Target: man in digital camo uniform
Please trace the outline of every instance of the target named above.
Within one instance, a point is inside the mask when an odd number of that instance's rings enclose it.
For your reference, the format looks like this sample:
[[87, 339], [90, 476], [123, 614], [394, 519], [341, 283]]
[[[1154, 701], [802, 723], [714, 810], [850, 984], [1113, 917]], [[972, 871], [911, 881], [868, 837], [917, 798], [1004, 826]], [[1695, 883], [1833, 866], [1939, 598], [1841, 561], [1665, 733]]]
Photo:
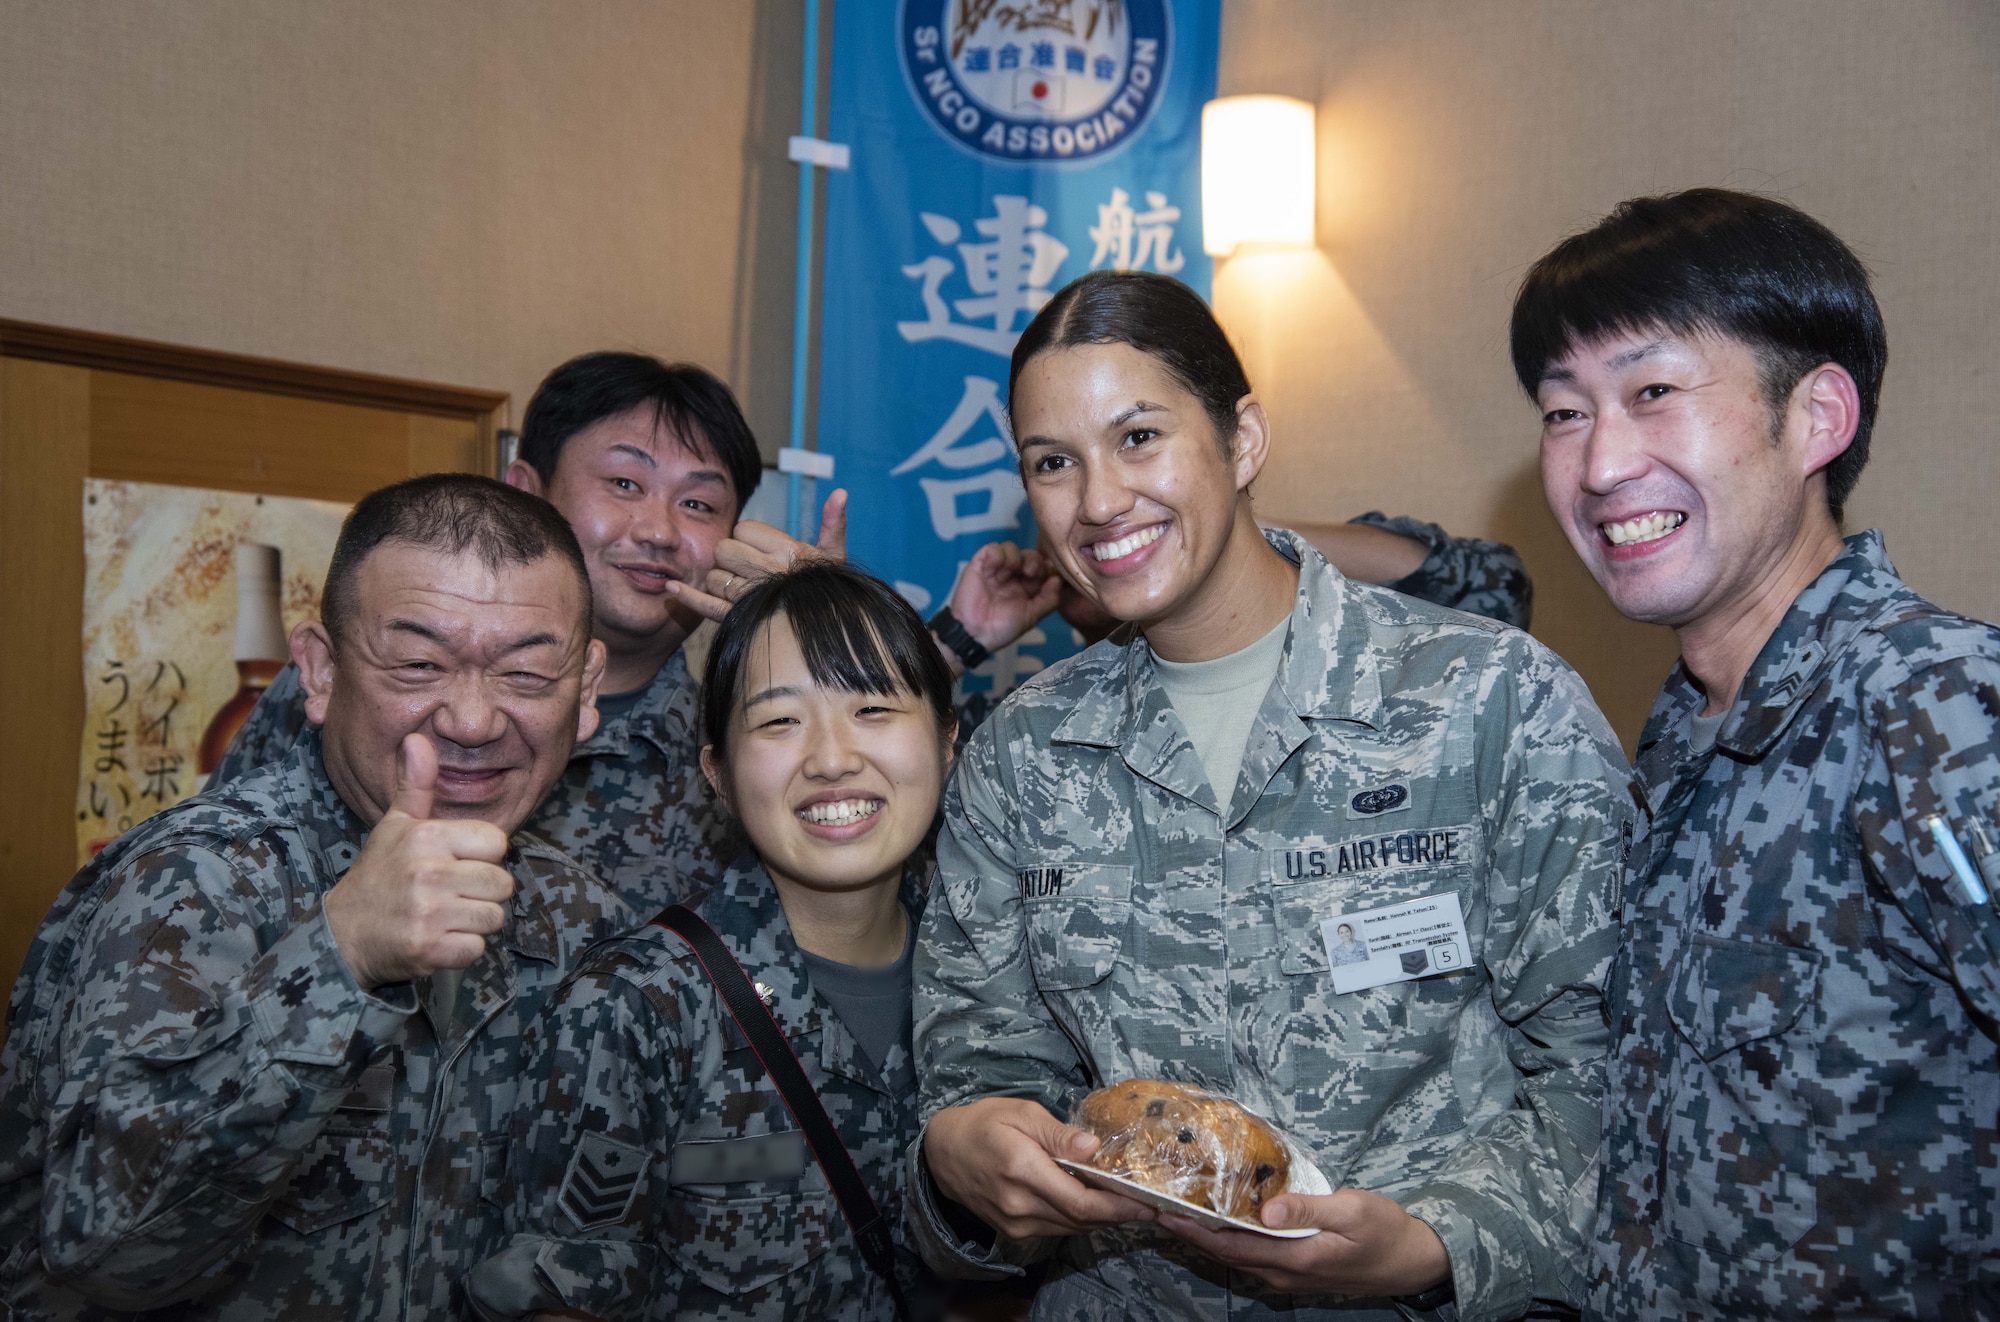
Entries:
[[1846, 245], [1811, 217], [1771, 199], [1706, 189], [1628, 202], [1536, 263], [1515, 304], [1512, 341], [1516, 372], [1543, 414], [1542, 465], [1549, 503], [1585, 564], [1626, 616], [1675, 628], [1683, 650], [1641, 737], [1637, 770], [1652, 812], [1649, 860], [1629, 884], [1616, 974], [1593, 1313], [1606, 1318], [1982, 1318], [2000, 1315], [2000, 1058], [2000, 935], [1988, 895], [2000, 876], [2000, 632], [1927, 603], [1900, 580], [1876, 531], [1841, 537], [1839, 515], [1866, 459], [1887, 344], [1867, 275]]
[[[728, 386], [700, 367], [664, 364], [643, 354], [600, 352], [574, 358], [549, 374], [530, 401], [523, 424], [522, 455], [504, 475], [509, 484], [546, 497], [569, 522], [585, 552], [594, 603], [593, 632], [609, 653], [599, 728], [576, 749], [566, 771], [526, 824], [605, 880], [642, 914], [651, 914], [718, 878], [731, 853], [727, 822], [698, 768], [698, 689], [682, 645], [701, 619], [672, 596], [670, 582], [702, 582], [764, 471], [756, 442]], [[213, 787], [284, 756], [308, 725], [295, 667], [287, 667], [260, 700], [209, 783]]]
[[[1300, 573], [1289, 642], [1253, 728], [1226, 816], [1164, 690], [1146, 641], [1100, 645], [1019, 688], [970, 742], [946, 796], [939, 874], [918, 954], [917, 1042], [925, 1117], [987, 1097], [1024, 1097], [1064, 1115], [1071, 1089], [1164, 1075], [1203, 1082], [1276, 1121], [1309, 1151], [1334, 1184], [1385, 1194], [1434, 1229], [1450, 1255], [1443, 1317], [1502, 1319], [1579, 1294], [1594, 1170], [1605, 1023], [1597, 985], [1614, 948], [1613, 912], [1632, 811], [1622, 753], [1576, 676], [1523, 634], [1343, 578], [1296, 534], [1272, 529], [1265, 537]], [[1006, 1244], [946, 1202], [928, 1175], [921, 1138], [909, 1162], [912, 1231], [928, 1259], [948, 1275], [1011, 1275], [1021, 1257], [1055, 1251], [1036, 1318], [1400, 1317], [1392, 1301], [1283, 1295], [1140, 1222], [1028, 1246]], [[1443, 893], [1457, 896], [1471, 945], [1469, 972], [1338, 993], [1320, 921]]]
[[325, 592], [325, 624], [302, 624], [291, 640], [315, 725], [280, 762], [170, 808], [129, 832], [68, 884], [37, 935], [13, 995], [0, 1086], [0, 1312], [34, 1322], [170, 1309], [174, 1318], [394, 1319], [443, 1317], [464, 1309], [458, 1277], [494, 1249], [505, 1145], [522, 1065], [520, 1035], [584, 946], [635, 921], [618, 898], [520, 826], [592, 727], [604, 652], [589, 636], [589, 582], [569, 527], [544, 502], [481, 477], [417, 478], [365, 497], [342, 527]]

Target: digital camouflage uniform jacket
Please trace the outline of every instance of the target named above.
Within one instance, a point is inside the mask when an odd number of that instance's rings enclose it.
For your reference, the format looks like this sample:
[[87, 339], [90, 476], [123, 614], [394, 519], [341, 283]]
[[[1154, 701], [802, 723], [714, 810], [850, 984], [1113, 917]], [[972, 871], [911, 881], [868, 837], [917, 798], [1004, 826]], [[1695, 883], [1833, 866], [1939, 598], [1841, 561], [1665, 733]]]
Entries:
[[[690, 674], [685, 651], [676, 651], [657, 673], [643, 697], [625, 717], [605, 721], [589, 740], [577, 745], [567, 770], [523, 828], [543, 836], [605, 881], [640, 914], [652, 914], [713, 882], [733, 851], [731, 826], [699, 768], [699, 684]], [[207, 784], [213, 787], [282, 757], [310, 726], [296, 667], [288, 663], [257, 703]]]
[[2000, 935], [1991, 906], [1972, 905], [1919, 819], [1940, 813], [1969, 857], [2000, 882], [2000, 632], [1925, 603], [1899, 579], [1874, 531], [1847, 538], [1847, 549], [1798, 599], [1760, 653], [1709, 754], [1691, 748], [1687, 718], [1706, 702], [1682, 668], [1669, 679], [1640, 741], [1639, 774], [1654, 813], [1649, 861], [1626, 893], [1624, 942], [1613, 983], [1614, 1021], [1594, 1310], [1609, 1318], [1993, 1317], [2000, 1314], [2000, 1071], [1994, 1025], [2000, 1014]]
[[428, 980], [359, 991], [331, 937], [319, 899], [358, 857], [367, 833], [327, 782], [315, 733], [279, 763], [171, 808], [134, 828], [67, 885], [40, 929], [13, 994], [0, 1090], [0, 1295], [20, 1319], [95, 1318], [178, 1303], [174, 1318], [433, 1319], [463, 1310], [454, 1281], [497, 1242], [504, 1150], [521, 1063], [520, 1030], [585, 943], [629, 926], [633, 917], [617, 898], [535, 837], [517, 834], [509, 864], [518, 888], [503, 929], [463, 977], [450, 1020], [433, 1023]]
[[[894, 1317], [888, 1290], [867, 1265], [823, 1173], [708, 976], [680, 936], [650, 924], [590, 952], [530, 1033], [531, 1051], [513, 1161], [512, 1238], [508, 1249], [473, 1272], [469, 1288], [481, 1314], [497, 1320], [565, 1306], [600, 1319], [810, 1319], [814, 1322], [857, 1322]], [[916, 1131], [915, 1075], [906, 1044], [897, 1044], [879, 1070], [829, 1004], [815, 993], [773, 884], [754, 856], [744, 855], [693, 908], [715, 929], [767, 1001], [889, 1223], [901, 1227], [900, 1158]], [[906, 902], [923, 900], [919, 889], [906, 883]]]
[[[1283, 662], [1253, 727], [1226, 822], [1144, 642], [1099, 645], [1017, 689], [973, 740], [947, 792], [937, 885], [916, 957], [916, 1036], [924, 1114], [989, 1095], [1030, 1096], [1061, 1114], [1068, 1089], [1158, 1075], [1214, 1088], [1280, 1123], [1336, 1183], [1388, 1194], [1435, 1228], [1450, 1254], [1459, 1317], [1513, 1318], [1535, 1299], [1576, 1300], [1588, 1251], [1606, 1028], [1599, 986], [1615, 948], [1614, 914], [1634, 809], [1623, 754], [1574, 673], [1524, 633], [1344, 579], [1293, 533], [1266, 534], [1302, 571]], [[1069, 1319], [1329, 1316], [1336, 1301], [1275, 1296], [1143, 1224], [1063, 1241], [1034, 1316]], [[1471, 939], [1472, 970], [1334, 995], [1320, 920], [1441, 893], [1457, 894]], [[906, 1167], [921, 1247], [942, 1271], [1007, 1271], [999, 1256], [954, 1238], [914, 1144]], [[1391, 1304], [1349, 1304], [1340, 1316], [1396, 1317]]]
[[[1385, 529], [1424, 544], [1428, 556], [1416, 571], [1387, 587], [1405, 595], [1527, 629], [1531, 620], [1533, 585], [1518, 554], [1509, 546], [1479, 539], [1455, 537], [1436, 524], [1405, 517], [1390, 517], [1371, 511], [1348, 522]], [[958, 709], [958, 744], [961, 752], [973, 732], [999, 704], [989, 690], [963, 694]]]
[[1530, 627], [1533, 594], [1532, 583], [1524, 564], [1511, 546], [1481, 539], [1453, 536], [1440, 526], [1405, 516], [1391, 518], [1373, 510], [1348, 522], [1381, 528], [1425, 544], [1427, 559], [1410, 575], [1386, 586], [1403, 594], [1526, 629]]

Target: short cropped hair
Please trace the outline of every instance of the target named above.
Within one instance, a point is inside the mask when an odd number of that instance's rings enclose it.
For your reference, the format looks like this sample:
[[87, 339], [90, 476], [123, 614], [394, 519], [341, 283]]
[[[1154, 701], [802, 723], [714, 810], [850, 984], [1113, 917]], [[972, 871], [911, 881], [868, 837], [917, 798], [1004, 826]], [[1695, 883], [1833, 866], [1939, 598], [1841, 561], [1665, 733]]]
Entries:
[[701, 692], [703, 731], [718, 760], [727, 762], [730, 719], [743, 699], [743, 670], [756, 637], [773, 618], [784, 615], [797, 636], [809, 676], [820, 686], [854, 694], [907, 693], [930, 708], [942, 738], [956, 729], [953, 678], [923, 620], [902, 596], [881, 580], [849, 564], [808, 557], [796, 567], [758, 582], [737, 601], [722, 622], [710, 652]]
[[739, 511], [759, 485], [764, 468], [758, 444], [731, 390], [713, 374], [694, 364], [668, 364], [645, 354], [609, 351], [584, 354], [557, 367], [541, 382], [528, 404], [521, 433], [521, 456], [547, 484], [554, 480], [561, 452], [571, 437], [600, 421], [644, 406], [653, 408], [656, 426], [660, 426], [691, 452], [719, 463], [729, 476]]
[[1853, 251], [1818, 220], [1778, 200], [1730, 190], [1702, 187], [1674, 194], [1627, 200], [1591, 229], [1563, 241], [1531, 267], [1515, 300], [1511, 328], [1512, 361], [1521, 386], [1533, 398], [1549, 368], [1580, 345], [1612, 335], [1661, 330], [1680, 335], [1716, 333], [1743, 343], [1758, 356], [1762, 390], [1774, 414], [1780, 413], [1800, 379], [1829, 361], [1846, 369], [1857, 384], [1861, 415], [1851, 446], [1827, 467], [1827, 501], [1837, 520], [1865, 465], [1887, 359], [1886, 333], [1868, 273]]
[[535, 563], [551, 555], [559, 556], [573, 571], [580, 595], [583, 629], [590, 628], [592, 597], [585, 560], [570, 525], [548, 501], [487, 477], [464, 473], [441, 473], [412, 478], [372, 492], [356, 504], [343, 523], [333, 551], [322, 595], [320, 619], [337, 647], [344, 626], [356, 612], [355, 581], [366, 557], [383, 542], [398, 541], [453, 556], [473, 554], [490, 570]]
[[1018, 340], [1011, 359], [1009, 381], [1010, 408], [1018, 380], [1030, 361], [1043, 352], [1090, 344], [1120, 343], [1147, 355], [1201, 403], [1227, 456], [1238, 428], [1237, 404], [1252, 391], [1238, 354], [1207, 303], [1190, 286], [1165, 275], [1141, 271], [1103, 270], [1086, 274], [1067, 284], [1038, 312]]

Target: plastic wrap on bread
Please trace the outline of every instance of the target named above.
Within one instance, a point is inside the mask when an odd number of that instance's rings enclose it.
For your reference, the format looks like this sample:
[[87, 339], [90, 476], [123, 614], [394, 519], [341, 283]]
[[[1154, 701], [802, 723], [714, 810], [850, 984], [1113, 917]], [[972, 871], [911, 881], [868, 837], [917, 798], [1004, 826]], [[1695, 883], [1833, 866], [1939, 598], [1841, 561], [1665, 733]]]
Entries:
[[1256, 1222], [1264, 1202], [1289, 1188], [1291, 1159], [1284, 1141], [1273, 1128], [1232, 1101], [1189, 1085], [1138, 1078], [1090, 1092], [1075, 1109], [1071, 1122], [1099, 1137], [1100, 1145], [1088, 1163], [1092, 1168], [1133, 1180], [1149, 1189], [1235, 1219]]

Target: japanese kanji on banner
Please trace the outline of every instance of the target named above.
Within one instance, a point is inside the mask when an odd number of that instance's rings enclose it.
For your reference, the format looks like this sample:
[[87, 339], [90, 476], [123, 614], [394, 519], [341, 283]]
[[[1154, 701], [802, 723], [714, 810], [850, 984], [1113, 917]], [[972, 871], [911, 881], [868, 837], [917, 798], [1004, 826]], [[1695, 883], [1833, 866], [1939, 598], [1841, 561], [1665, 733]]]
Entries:
[[[851, 491], [849, 556], [894, 584], [922, 612], [943, 604], [973, 551], [992, 539], [1032, 545], [1034, 534], [1006, 420], [1004, 396], [1010, 352], [1027, 322], [1065, 282], [1096, 268], [1142, 269], [1174, 275], [1207, 296], [1212, 268], [1201, 247], [1199, 183], [1200, 110], [1214, 94], [1220, 0], [843, 0], [836, 6], [829, 137], [853, 146], [852, 169], [828, 174], [825, 299], [820, 370], [819, 447], [836, 455], [838, 483]], [[1054, 616], [967, 680], [1002, 691], [1077, 647], [1071, 630]]]
[[78, 861], [83, 864], [133, 824], [196, 792], [259, 693], [283, 666], [288, 629], [318, 614], [319, 592], [347, 506], [325, 502], [183, 487], [90, 479], [84, 483], [85, 579], [83, 645], [86, 720], [81, 739], [77, 809]]

